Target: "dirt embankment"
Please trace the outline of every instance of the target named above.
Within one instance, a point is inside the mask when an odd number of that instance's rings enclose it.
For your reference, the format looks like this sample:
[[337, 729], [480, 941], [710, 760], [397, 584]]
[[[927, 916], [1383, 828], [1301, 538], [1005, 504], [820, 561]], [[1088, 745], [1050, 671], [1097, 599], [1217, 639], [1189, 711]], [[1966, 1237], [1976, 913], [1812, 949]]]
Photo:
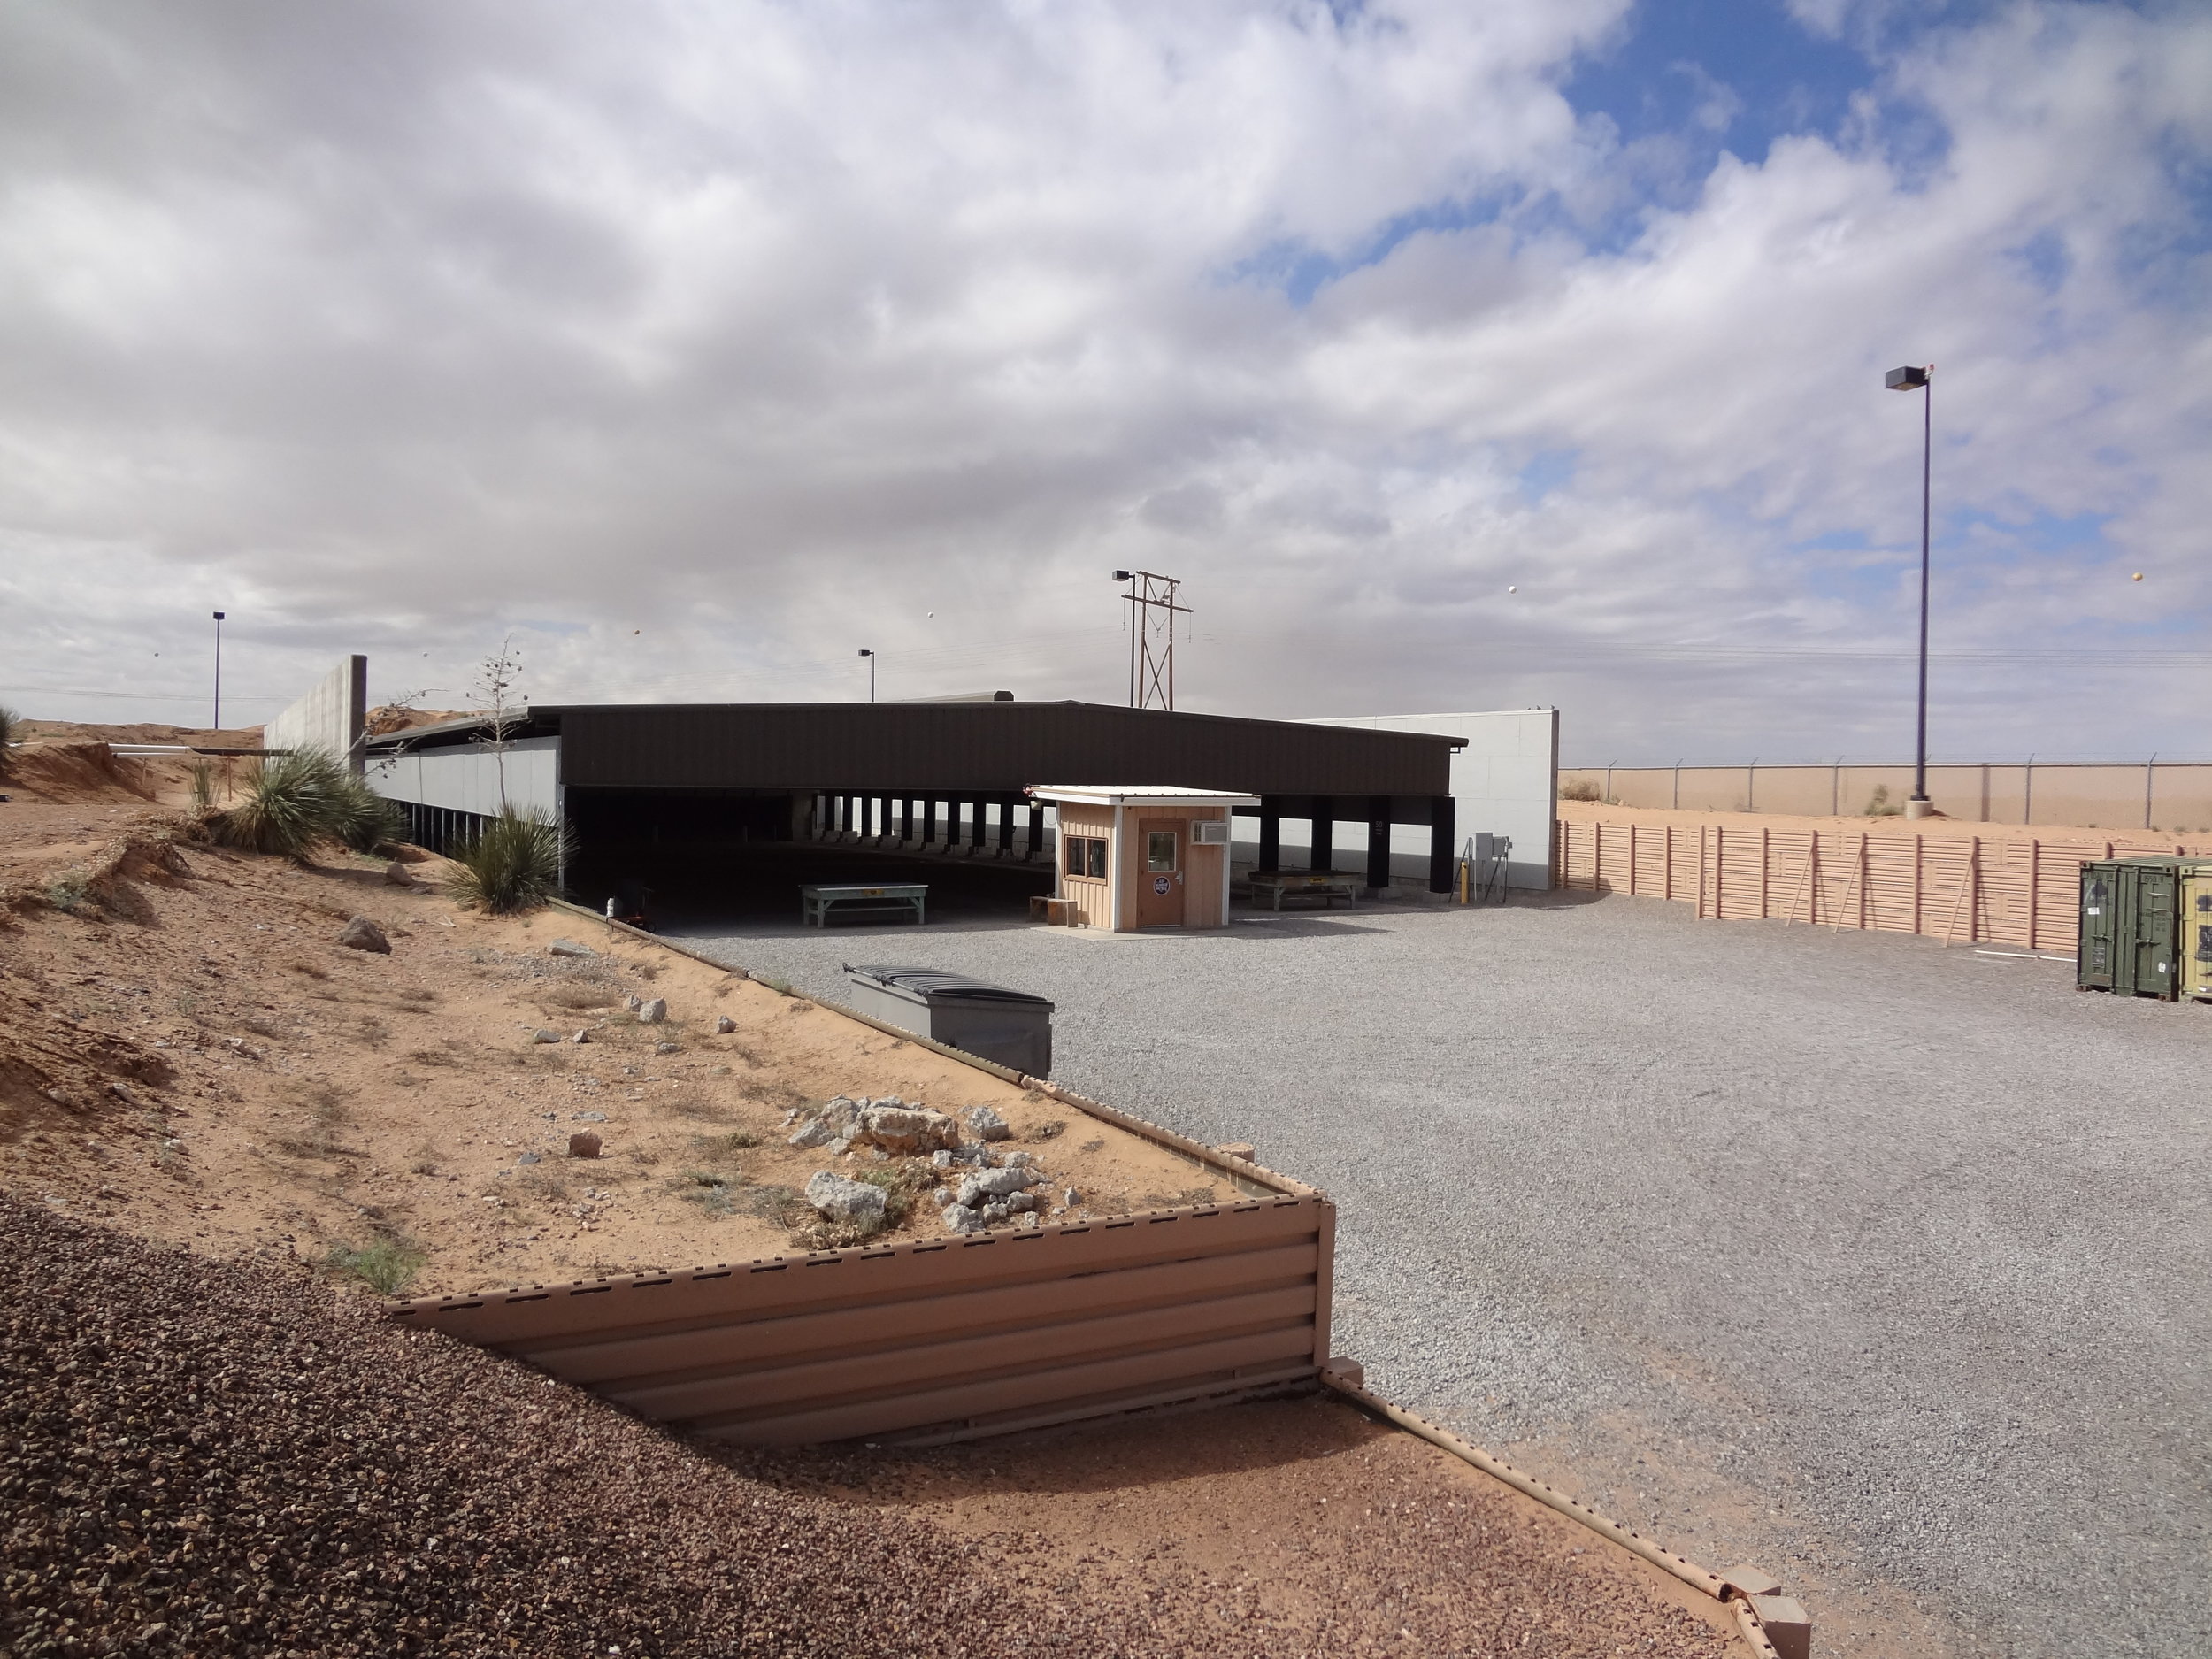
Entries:
[[[0, 1179], [59, 1206], [223, 1256], [273, 1250], [319, 1262], [335, 1250], [375, 1248], [415, 1270], [383, 1281], [426, 1291], [466, 1290], [783, 1255], [822, 1242], [800, 1191], [822, 1169], [887, 1185], [902, 1213], [886, 1238], [943, 1233], [933, 1192], [958, 1176], [866, 1147], [794, 1148], [791, 1114], [837, 1096], [899, 1099], [952, 1112], [987, 1105], [1011, 1127], [997, 1155], [1020, 1149], [1048, 1177], [1038, 1217], [1113, 1214], [1229, 1198], [1226, 1182], [1137, 1137], [843, 1016], [558, 911], [515, 919], [468, 913], [424, 882], [394, 886], [382, 862], [331, 854], [314, 869], [162, 838], [159, 823], [140, 819], [110, 863], [98, 815], [66, 822], [0, 818], [28, 828], [15, 927], [0, 953]], [[388, 955], [341, 947], [336, 935], [357, 913], [383, 926]], [[589, 937], [588, 956], [552, 953], [567, 933]], [[599, 1136], [599, 1156], [571, 1156], [572, 1135]], [[664, 1003], [664, 1018], [641, 1018], [632, 1001]]]

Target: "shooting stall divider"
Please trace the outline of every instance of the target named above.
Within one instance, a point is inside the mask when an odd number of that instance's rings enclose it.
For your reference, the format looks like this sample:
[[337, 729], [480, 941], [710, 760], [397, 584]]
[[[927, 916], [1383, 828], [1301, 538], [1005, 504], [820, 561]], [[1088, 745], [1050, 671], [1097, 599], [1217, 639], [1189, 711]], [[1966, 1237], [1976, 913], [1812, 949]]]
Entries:
[[[1365, 1389], [1356, 1363], [1329, 1356], [1335, 1210], [1326, 1196], [1303, 1183], [1075, 1094], [826, 1002], [822, 1005], [1041, 1094], [1228, 1176], [1247, 1202], [548, 1286], [391, 1302], [396, 1319], [513, 1356], [638, 1414], [705, 1439], [771, 1447], [859, 1440], [925, 1445], [1003, 1434], [1093, 1417], [1244, 1398], [1323, 1384], [1728, 1605], [1759, 1659], [1809, 1659], [1810, 1624], [1773, 1580], [1745, 1568], [1718, 1575], [1695, 1565]], [[772, 981], [579, 907], [563, 905], [601, 926], [741, 977]]]

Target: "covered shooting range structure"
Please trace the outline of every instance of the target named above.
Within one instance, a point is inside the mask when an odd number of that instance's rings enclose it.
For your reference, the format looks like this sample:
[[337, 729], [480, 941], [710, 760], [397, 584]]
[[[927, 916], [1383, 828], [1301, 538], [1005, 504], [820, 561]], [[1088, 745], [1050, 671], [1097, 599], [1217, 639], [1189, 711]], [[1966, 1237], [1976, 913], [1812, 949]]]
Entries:
[[1151, 779], [1257, 798], [1259, 867], [1277, 867], [1283, 818], [1310, 821], [1310, 864], [1323, 870], [1335, 864], [1332, 826], [1343, 819], [1366, 822], [1368, 885], [1387, 887], [1392, 826], [1428, 828], [1430, 890], [1450, 890], [1457, 847], [1449, 759], [1463, 738], [1061, 702], [945, 703], [536, 705], [511, 713], [503, 749], [494, 749], [487, 717], [451, 721], [368, 740], [370, 783], [406, 809], [416, 838], [436, 848], [497, 810], [502, 797], [518, 808], [538, 807], [569, 822], [588, 856], [595, 840], [627, 840], [647, 826], [698, 849], [851, 832], [930, 847], [963, 833], [971, 848], [1013, 852], [1019, 818], [1028, 854], [1042, 856], [1044, 807], [1023, 793], [1029, 785], [1069, 778]]

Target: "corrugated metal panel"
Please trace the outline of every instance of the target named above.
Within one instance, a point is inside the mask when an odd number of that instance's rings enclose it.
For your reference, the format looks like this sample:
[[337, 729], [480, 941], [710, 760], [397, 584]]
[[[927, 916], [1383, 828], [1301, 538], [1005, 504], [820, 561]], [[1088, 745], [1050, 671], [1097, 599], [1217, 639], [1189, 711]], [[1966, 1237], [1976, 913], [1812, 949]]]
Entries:
[[1111, 778], [1253, 795], [1298, 793], [1426, 796], [1448, 793], [1451, 740], [1434, 736], [1065, 703], [539, 706], [531, 711], [539, 721], [557, 720], [563, 741], [563, 782], [579, 788], [742, 787], [795, 790], [951, 791], [1012, 795], [1032, 783], [1070, 778]]
[[649, 1417], [711, 1437], [764, 1446], [895, 1434], [943, 1439], [1310, 1377], [1325, 1356], [1334, 1210], [1317, 1194], [1163, 1213], [467, 1298], [422, 1299], [396, 1310], [405, 1320], [519, 1357]]

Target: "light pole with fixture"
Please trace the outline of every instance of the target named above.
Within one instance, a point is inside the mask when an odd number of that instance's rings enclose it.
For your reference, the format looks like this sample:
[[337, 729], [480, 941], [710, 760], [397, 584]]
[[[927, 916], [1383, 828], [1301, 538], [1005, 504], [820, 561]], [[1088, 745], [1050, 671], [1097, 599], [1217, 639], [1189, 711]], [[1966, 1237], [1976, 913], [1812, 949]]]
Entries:
[[1928, 817], [1933, 809], [1926, 787], [1928, 663], [1931, 558], [1932, 381], [1933, 364], [1923, 367], [1905, 366], [1888, 371], [1885, 383], [1887, 389], [1909, 391], [1918, 389], [1924, 392], [1924, 449], [1922, 545], [1918, 662], [1916, 776], [1913, 793], [1905, 804], [1906, 818]]
[[869, 690], [869, 701], [872, 703], [876, 699], [876, 652], [868, 649], [860, 649], [857, 654], [860, 657], [867, 659], [870, 672]]
[[216, 610], [212, 614], [215, 630], [213, 693], [213, 731], [220, 733], [220, 693], [221, 631], [227, 612]]

